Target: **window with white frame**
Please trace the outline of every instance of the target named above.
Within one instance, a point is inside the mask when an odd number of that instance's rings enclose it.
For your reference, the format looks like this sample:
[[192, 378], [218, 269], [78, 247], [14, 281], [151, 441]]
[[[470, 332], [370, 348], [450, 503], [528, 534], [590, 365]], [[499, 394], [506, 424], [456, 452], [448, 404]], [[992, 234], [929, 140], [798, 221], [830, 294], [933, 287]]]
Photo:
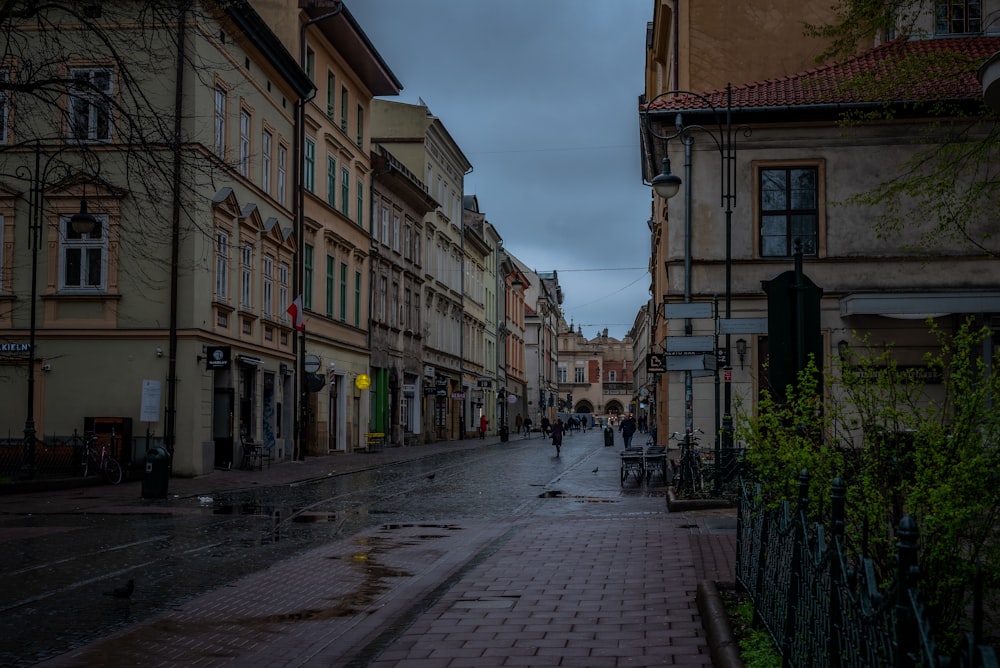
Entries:
[[404, 228], [403, 254], [406, 259], [412, 259], [412, 229], [411, 225], [407, 224]]
[[279, 204], [283, 206], [286, 204], [286, 186], [287, 164], [287, 157], [288, 151], [286, 145], [279, 145], [278, 152], [277, 178], [278, 200]]
[[327, 181], [326, 185], [327, 195], [327, 202], [330, 207], [335, 208], [336, 204], [336, 170], [337, 168], [335, 156], [328, 154], [327, 161]]
[[104, 292], [107, 288], [107, 260], [108, 248], [106, 216], [95, 216], [97, 223], [91, 232], [82, 234], [74, 231], [69, 216], [62, 216], [60, 220], [60, 278], [59, 289], [63, 292]]
[[392, 250], [398, 253], [400, 251], [401, 235], [401, 219], [397, 212], [393, 217], [393, 227]]
[[273, 303], [273, 284], [274, 258], [270, 255], [265, 255], [263, 260], [262, 267], [263, 274], [262, 281], [262, 311], [265, 317], [271, 318], [274, 312]]
[[288, 317], [285, 310], [291, 303], [289, 299], [289, 287], [290, 268], [287, 262], [282, 262], [279, 266], [279, 296], [278, 294], [281, 322], [287, 321]]
[[574, 366], [574, 383], [585, 383], [585, 370], [583, 366]]
[[938, 35], [951, 34], [961, 34], [980, 33], [982, 29], [982, 7], [981, 0], [938, 0], [936, 10], [936, 31]]
[[390, 299], [391, 307], [391, 312], [395, 322], [389, 323], [394, 326], [399, 326], [403, 321], [399, 296], [399, 284], [397, 281], [393, 281], [391, 287], [391, 295]]
[[261, 154], [262, 162], [262, 174], [261, 185], [263, 190], [269, 195], [271, 195], [271, 173], [272, 147], [273, 135], [268, 131], [264, 131], [262, 138], [262, 150]]
[[110, 68], [74, 68], [70, 70], [71, 83], [69, 94], [69, 128], [71, 138], [79, 140], [104, 141], [110, 140], [112, 131], [112, 112], [113, 74]]
[[389, 236], [389, 222], [391, 213], [388, 207], [383, 207], [381, 211], [381, 226], [380, 239], [383, 244], [389, 245], [390, 241]]
[[248, 311], [252, 310], [253, 302], [252, 298], [253, 274], [253, 246], [249, 243], [244, 243], [241, 248], [241, 262], [240, 305], [241, 309]]
[[214, 151], [217, 157], [221, 159], [225, 159], [226, 118], [227, 96], [227, 91], [221, 86], [216, 86], [215, 91], [214, 130]]
[[238, 166], [240, 174], [248, 179], [250, 175], [250, 159], [251, 143], [250, 139], [251, 125], [251, 117], [249, 112], [245, 109], [241, 109], [240, 116], [240, 137], [239, 160]]
[[609, 383], [613, 383], [617, 381], [617, 372], [614, 370], [609, 370], [607, 373]]
[[557, 382], [562, 383], [567, 383], [568, 373], [566, 363], [558, 363], [557, 372]]
[[387, 283], [387, 279], [385, 276], [381, 276], [379, 282], [378, 309], [378, 318], [380, 322], [385, 323], [387, 322], [386, 304], [386, 299], [388, 290]]
[[215, 296], [217, 301], [224, 303], [228, 303], [228, 285], [230, 237], [228, 232], [223, 230], [218, 230], [216, 234], [215, 290]]

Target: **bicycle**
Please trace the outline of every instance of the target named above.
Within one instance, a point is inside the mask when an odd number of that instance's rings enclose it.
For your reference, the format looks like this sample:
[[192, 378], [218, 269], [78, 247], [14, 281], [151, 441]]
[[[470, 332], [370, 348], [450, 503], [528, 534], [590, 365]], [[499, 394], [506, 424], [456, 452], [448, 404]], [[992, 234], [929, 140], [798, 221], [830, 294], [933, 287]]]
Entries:
[[93, 434], [88, 434], [84, 439], [81, 468], [83, 477], [87, 477], [92, 465], [100, 472], [107, 482], [113, 485], [119, 484], [123, 478], [123, 470], [119, 462], [112, 457], [106, 444], [102, 443], [99, 451], [95, 445], [97, 437]]
[[705, 490], [706, 484], [706, 477], [702, 462], [701, 454], [698, 450], [698, 437], [694, 434], [703, 433], [699, 428], [686, 433], [674, 432], [669, 439], [680, 442], [681, 448], [681, 455], [680, 462], [673, 465], [674, 486], [688, 493], [701, 492]]

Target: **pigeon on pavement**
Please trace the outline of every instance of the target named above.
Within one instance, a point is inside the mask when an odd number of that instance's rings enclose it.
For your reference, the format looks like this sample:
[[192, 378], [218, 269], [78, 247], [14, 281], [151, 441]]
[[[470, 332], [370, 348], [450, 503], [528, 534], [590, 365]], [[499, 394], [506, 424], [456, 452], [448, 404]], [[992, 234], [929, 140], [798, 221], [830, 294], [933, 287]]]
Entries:
[[595, 467], [592, 472], [592, 473], [597, 474], [599, 469], [599, 467]]
[[115, 598], [125, 599], [130, 598], [134, 590], [134, 579], [129, 579], [125, 585], [117, 587], [112, 590], [104, 592], [104, 596], [109, 596]]

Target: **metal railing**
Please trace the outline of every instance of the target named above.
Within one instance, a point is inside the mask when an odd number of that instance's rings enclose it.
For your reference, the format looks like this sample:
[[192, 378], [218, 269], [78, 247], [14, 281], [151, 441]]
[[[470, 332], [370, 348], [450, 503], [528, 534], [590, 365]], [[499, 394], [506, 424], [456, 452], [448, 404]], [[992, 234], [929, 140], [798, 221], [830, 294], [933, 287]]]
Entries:
[[83, 436], [75, 434], [71, 436], [48, 436], [43, 440], [35, 440], [33, 452], [29, 457], [24, 438], [0, 438], [0, 482], [12, 482], [27, 479], [48, 479], [67, 478], [81, 475], [80, 461], [84, 443]]
[[834, 481], [831, 496], [831, 529], [807, 521], [809, 475], [803, 470], [799, 482], [799, 498], [795, 506], [787, 500], [771, 510], [762, 505], [760, 485], [743, 484], [739, 508], [736, 577], [753, 602], [755, 615], [771, 636], [783, 658], [783, 666], [804, 667], [910, 668], [920, 666], [960, 668], [998, 668], [996, 650], [982, 644], [981, 586], [977, 587], [972, 632], [965, 634], [958, 656], [940, 657], [916, 587], [918, 531], [915, 520], [907, 514], [897, 528], [897, 568], [893, 582], [884, 588], [877, 585], [874, 562], [865, 555], [849, 555], [844, 545], [846, 484], [839, 478]]

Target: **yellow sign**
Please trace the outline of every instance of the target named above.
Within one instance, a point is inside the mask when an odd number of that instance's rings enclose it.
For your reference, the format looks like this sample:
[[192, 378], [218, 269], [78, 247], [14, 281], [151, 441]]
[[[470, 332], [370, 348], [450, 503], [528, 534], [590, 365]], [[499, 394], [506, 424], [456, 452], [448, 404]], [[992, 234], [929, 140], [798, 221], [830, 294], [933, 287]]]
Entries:
[[366, 374], [359, 374], [355, 379], [355, 386], [359, 389], [364, 390], [369, 388], [371, 384], [371, 378]]

